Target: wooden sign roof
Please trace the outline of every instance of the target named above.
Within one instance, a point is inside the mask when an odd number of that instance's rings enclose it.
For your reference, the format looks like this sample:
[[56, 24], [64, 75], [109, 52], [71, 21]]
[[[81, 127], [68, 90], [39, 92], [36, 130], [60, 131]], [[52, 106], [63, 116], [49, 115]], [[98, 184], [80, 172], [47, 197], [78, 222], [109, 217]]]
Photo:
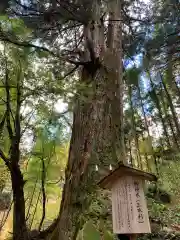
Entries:
[[144, 180], [153, 181], [157, 181], [157, 177], [154, 175], [147, 172], [145, 172], [123, 164], [120, 164], [117, 168], [108, 175], [101, 180], [98, 185], [103, 188], [111, 188], [114, 183], [120, 178], [124, 176], [135, 176], [140, 178]]

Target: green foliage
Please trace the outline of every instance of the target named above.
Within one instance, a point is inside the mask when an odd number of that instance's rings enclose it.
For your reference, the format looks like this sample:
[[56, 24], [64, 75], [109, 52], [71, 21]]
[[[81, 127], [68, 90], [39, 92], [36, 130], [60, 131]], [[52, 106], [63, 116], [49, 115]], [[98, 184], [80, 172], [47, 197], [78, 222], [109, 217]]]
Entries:
[[65, 143], [62, 145], [60, 145], [60, 142], [55, 140], [56, 139], [51, 139], [51, 136], [44, 136], [41, 131], [41, 133], [37, 138], [34, 146], [32, 150], [32, 155], [31, 159], [29, 159], [27, 163], [27, 167], [24, 174], [25, 180], [27, 181], [26, 186], [26, 191], [30, 191], [34, 188], [34, 184], [37, 183], [37, 190], [42, 187], [41, 186], [42, 163], [42, 159], [44, 161], [45, 167], [45, 173], [46, 177], [45, 182], [46, 186], [46, 190], [49, 195], [56, 193], [59, 188], [58, 186], [62, 181], [63, 183], [64, 175], [64, 171], [66, 164], [67, 160], [68, 148], [69, 143]]
[[30, 36], [32, 32], [31, 30], [27, 28], [22, 19], [18, 18], [10, 18], [6, 15], [0, 15], [0, 25], [4, 34], [7, 34], [7, 36], [13, 38], [15, 41], [18, 36], [21, 40], [27, 40]]
[[139, 84], [139, 78], [141, 73], [141, 69], [134, 67], [133, 68], [129, 68], [131, 69], [126, 70], [125, 77], [127, 79], [127, 83], [137, 87]]
[[[56, 82], [53, 77], [49, 72], [49, 69], [44, 67], [42, 63], [38, 62], [37, 55], [28, 49], [22, 49], [7, 44], [3, 46], [6, 50], [0, 49], [2, 54], [0, 58], [2, 69], [0, 76], [1, 83], [0, 86], [0, 122], [2, 121], [6, 108], [6, 99], [7, 95], [4, 78], [8, 69], [8, 83], [10, 87], [9, 91], [10, 95], [10, 105], [11, 109], [10, 116], [10, 122], [14, 132], [14, 120], [16, 115], [17, 99], [17, 83], [20, 82], [21, 100], [20, 118], [21, 138], [20, 150], [21, 154], [19, 163], [25, 182], [24, 189], [24, 193], [26, 200], [26, 211], [28, 220], [27, 222], [28, 226], [38, 227], [39, 222], [41, 218], [42, 212], [41, 202], [42, 196], [41, 190], [42, 186], [42, 158], [45, 164], [45, 188], [47, 200], [51, 200], [47, 205], [46, 211], [51, 221], [57, 216], [60, 204], [59, 199], [60, 199], [64, 178], [64, 171], [67, 160], [67, 156], [69, 147], [69, 134], [65, 127], [65, 123], [58, 112], [55, 109], [55, 103], [61, 96], [52, 94], [51, 89], [56, 87]], [[7, 21], [2, 23], [5, 28], [4, 30], [10, 34], [10, 30], [14, 33], [22, 40], [28, 36], [20, 29], [24, 27], [22, 22], [14, 21], [7, 22], [8, 20], [4, 18], [3, 21]], [[9, 157], [11, 140], [9, 139], [6, 122], [0, 134], [0, 148], [8, 158]], [[11, 188], [11, 180], [5, 165], [0, 158], [0, 192], [8, 187]], [[1, 196], [1, 206], [4, 206], [5, 192]], [[51, 204], [55, 198], [58, 204]], [[38, 212], [34, 218], [34, 211]], [[5, 59], [7, 62], [7, 69], [5, 63]], [[59, 88], [63, 85], [58, 84]], [[40, 198], [38, 196], [40, 191]]]
[[146, 138], [142, 140], [141, 139], [139, 146], [140, 144], [140, 150], [141, 154], [153, 155], [151, 154], [153, 154], [152, 145], [152, 138], [151, 136]]
[[171, 232], [173, 233], [167, 233], [166, 231], [162, 232], [164, 231], [159, 231], [158, 233], [154, 233], [145, 235], [138, 238], [138, 240], [179, 240], [180, 236], [179, 233]]
[[159, 202], [166, 203], [171, 203], [171, 196], [167, 191], [160, 187], [155, 184], [154, 185], [150, 185], [148, 188], [148, 192], [147, 195], [149, 198], [153, 198], [155, 200]]
[[79, 233], [77, 239], [78, 240], [102, 240], [100, 239], [105, 240], [113, 240], [114, 238], [112, 234], [108, 231], [105, 231], [101, 234], [96, 228], [91, 221], [90, 221], [86, 223], [83, 228]]
[[171, 161], [168, 161], [168, 165], [163, 165], [161, 168], [162, 183], [169, 192], [173, 193], [174, 196], [172, 197], [178, 197], [180, 193], [179, 192], [180, 183], [178, 178], [179, 174], [180, 168], [179, 158], [176, 158], [176, 160], [172, 159]]
[[[160, 221], [160, 225], [165, 225], [169, 226], [172, 224], [180, 224], [180, 216], [179, 211], [180, 213], [179, 191], [179, 182], [178, 178], [179, 174], [179, 162], [178, 160], [174, 161], [170, 160], [167, 164], [161, 166], [160, 170], [160, 174], [158, 184], [157, 186], [153, 185], [150, 185], [149, 188], [147, 195], [148, 199], [148, 203], [149, 213], [151, 219], [155, 219], [155, 221]], [[161, 230], [161, 226], [159, 227]], [[154, 226], [153, 224], [152, 227]]]
[[1, 159], [0, 161], [0, 194], [2, 192], [6, 184], [6, 182], [8, 179], [8, 170], [7, 169]]
[[0, 193], [0, 211], [4, 211], [8, 210], [11, 204], [11, 194], [9, 193]]
[[165, 219], [163, 218], [165, 214], [164, 214], [167, 209], [167, 208], [164, 204], [160, 203], [153, 199], [150, 199], [148, 205], [149, 203], [150, 213], [150, 217], [153, 218], [161, 220], [163, 223]]
[[87, 222], [83, 228], [83, 232], [82, 236], [83, 236], [82, 240], [89, 240], [93, 239], [96, 240], [100, 240], [100, 234], [96, 229], [94, 225], [90, 222], [88, 222], [88, 224]]

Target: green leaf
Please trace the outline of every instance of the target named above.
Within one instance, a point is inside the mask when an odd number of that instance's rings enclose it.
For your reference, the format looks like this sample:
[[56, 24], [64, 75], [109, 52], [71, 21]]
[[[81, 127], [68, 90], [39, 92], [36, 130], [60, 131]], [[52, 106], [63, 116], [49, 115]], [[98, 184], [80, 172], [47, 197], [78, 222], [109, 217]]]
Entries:
[[83, 240], [99, 240], [101, 239], [99, 231], [97, 230], [91, 221], [90, 221], [86, 223], [83, 229]]
[[138, 68], [134, 67], [132, 68], [127, 70], [126, 73], [126, 78], [128, 83], [134, 85], [134, 86], [138, 86], [139, 79], [140, 73], [141, 75], [141, 70]]
[[8, 16], [6, 15], [0, 15], [0, 21], [7, 21], [8, 20]]
[[114, 239], [113, 234], [108, 231], [107, 230], [104, 234], [104, 238], [102, 239], [107, 240], [113, 240]]

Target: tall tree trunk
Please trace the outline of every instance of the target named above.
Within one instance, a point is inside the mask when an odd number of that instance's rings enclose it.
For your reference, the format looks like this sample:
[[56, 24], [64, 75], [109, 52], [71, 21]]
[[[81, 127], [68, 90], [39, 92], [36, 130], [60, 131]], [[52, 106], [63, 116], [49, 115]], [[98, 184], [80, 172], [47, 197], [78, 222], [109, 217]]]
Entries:
[[[9, 74], [7, 58], [5, 62], [6, 66], [5, 80], [6, 96], [6, 107], [7, 115], [6, 119], [7, 129], [9, 137], [10, 142], [9, 157], [8, 167], [10, 171], [12, 184], [13, 198], [13, 240], [27, 240], [29, 239], [26, 225], [25, 212], [24, 186], [24, 181], [21, 172], [19, 164], [20, 158], [20, 146], [21, 132], [20, 119], [21, 97], [21, 88], [22, 90], [21, 81], [22, 73], [21, 64], [19, 61], [19, 70], [17, 75], [16, 90], [16, 106], [13, 112], [11, 106], [11, 94], [9, 84]], [[11, 126], [13, 121], [13, 127]]]
[[168, 85], [172, 91], [172, 92], [178, 99], [177, 98], [178, 102], [179, 104], [180, 102], [180, 90], [176, 82], [176, 81], [173, 70], [174, 70], [173, 61], [173, 53], [175, 50], [173, 46], [172, 49], [168, 52], [167, 57], [167, 71], [166, 69], [167, 83]]
[[157, 99], [156, 104], [156, 108], [157, 106], [158, 112], [160, 114], [158, 114], [162, 124], [164, 135], [167, 142], [167, 145], [170, 149], [171, 147], [171, 145], [168, 133], [166, 126], [165, 120], [163, 116], [163, 114], [160, 103], [159, 104], [159, 99], [157, 95], [156, 94]]
[[180, 127], [177, 116], [172, 100], [172, 99], [169, 93], [165, 83], [162, 77], [161, 76], [161, 81], [166, 94], [169, 105], [169, 107], [170, 107], [174, 122], [177, 132], [177, 133], [180, 138]]
[[[149, 127], [147, 122], [146, 113], [145, 113], [143, 101], [141, 95], [141, 91], [139, 85], [136, 87], [138, 87], [138, 91], [141, 105], [143, 115], [145, 123], [145, 127], [147, 132], [150, 143], [151, 152], [153, 161], [154, 161], [155, 166], [157, 175], [159, 171], [158, 169], [158, 165], [157, 160], [155, 155], [154, 150], [152, 143], [152, 139], [150, 135]], [[150, 164], [148, 164], [149, 166], [149, 170], [152, 171], [152, 168], [150, 168], [151, 167]], [[148, 162], [148, 157], [147, 160]]]
[[43, 225], [44, 220], [46, 216], [46, 191], [45, 187], [46, 177], [46, 169], [45, 164], [43, 156], [41, 160], [42, 166], [41, 179], [41, 183], [42, 199], [42, 215], [38, 230], [40, 231], [38, 232], [40, 232]]
[[166, 119], [172, 134], [173, 137], [174, 147], [175, 145], [178, 150], [179, 146], [179, 145], [177, 137], [175, 133], [174, 128], [169, 115], [167, 111], [166, 104], [164, 98], [164, 94], [163, 96], [162, 88], [160, 93], [161, 95], [161, 99], [164, 112], [165, 116], [165, 120]]
[[166, 127], [166, 123], [163, 116], [163, 113], [159, 99], [159, 98], [156, 91], [155, 86], [152, 80], [151, 75], [149, 71], [147, 71], [149, 76], [151, 87], [154, 94], [153, 95], [152, 99], [154, 102], [158, 111], [158, 114], [162, 124], [164, 134], [167, 142], [167, 145], [170, 149], [171, 147], [171, 145], [167, 129]]
[[[145, 127], [146, 130], [148, 135], [148, 138], [150, 142], [150, 146], [153, 159], [156, 166], [157, 169], [156, 161], [154, 156], [154, 152], [151, 140], [150, 131], [149, 133], [149, 128], [146, 116], [146, 113], [145, 113], [143, 101], [141, 95], [141, 91], [139, 85], [139, 84], [137, 85], [138, 93], [139, 97], [142, 111], [144, 119]], [[148, 168], [149, 168], [149, 171], [151, 171], [151, 165], [150, 167], [148, 156], [146, 156]]]
[[13, 164], [13, 168], [11, 174], [12, 185], [13, 195], [13, 240], [25, 240], [29, 239], [28, 236], [27, 227], [26, 229], [25, 210], [25, 205], [24, 192], [24, 188], [23, 190], [24, 184], [23, 177], [20, 170], [18, 165], [17, 164]]
[[139, 143], [138, 135], [136, 129], [135, 117], [134, 112], [133, 104], [132, 99], [132, 89], [130, 85], [129, 85], [128, 89], [129, 93], [129, 98], [131, 113], [132, 126], [134, 141], [135, 141], [136, 153], [138, 162], [138, 166], [142, 169], [143, 169], [141, 156], [140, 152]]
[[13, 240], [24, 240], [29, 239], [28, 233], [26, 225], [25, 209], [24, 188], [24, 183], [23, 176], [21, 172], [19, 164], [20, 158], [20, 151], [19, 147], [20, 143], [20, 96], [21, 95], [17, 96], [17, 103], [15, 119], [14, 121], [15, 125], [15, 130], [14, 135], [11, 140], [10, 158], [11, 166], [10, 170], [11, 176], [13, 195]]
[[[123, 127], [123, 92], [122, 69], [121, 27], [120, 4], [120, 0], [112, 0], [110, 4], [110, 18], [108, 42], [107, 46], [105, 46], [103, 22], [99, 20], [98, 9], [101, 7], [98, 5], [99, 1], [96, 2], [96, 17], [93, 29], [93, 46], [94, 52], [89, 50], [91, 61], [83, 68], [81, 80], [83, 84], [89, 84], [91, 89], [86, 92], [86, 99], [81, 97], [77, 100], [74, 112], [74, 116], [72, 134], [68, 162], [65, 175], [65, 183], [62, 196], [58, 227], [53, 234], [52, 239], [56, 240], [58, 239], [62, 240], [73, 239], [76, 233], [83, 213], [89, 206], [86, 200], [90, 198], [89, 192], [95, 191], [96, 187], [96, 182], [99, 178], [98, 174], [95, 170], [95, 165], [98, 165], [100, 169], [110, 158], [112, 162], [125, 162], [125, 151]], [[85, 25], [86, 40], [89, 41], [90, 29]]]

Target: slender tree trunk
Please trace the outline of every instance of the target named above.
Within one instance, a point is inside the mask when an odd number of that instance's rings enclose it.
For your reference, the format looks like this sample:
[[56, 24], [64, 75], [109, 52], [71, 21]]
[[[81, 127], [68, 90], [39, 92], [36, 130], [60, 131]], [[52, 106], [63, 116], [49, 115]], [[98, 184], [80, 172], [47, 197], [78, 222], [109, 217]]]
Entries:
[[14, 135], [12, 139], [11, 150], [11, 156], [10, 158], [11, 166], [10, 170], [11, 174], [12, 185], [13, 195], [13, 240], [28, 240], [29, 238], [27, 229], [26, 224], [25, 209], [24, 188], [24, 183], [23, 176], [21, 172], [19, 164], [20, 156], [20, 151], [19, 147], [20, 141], [20, 125], [19, 116], [20, 106], [21, 105], [17, 106], [17, 110], [15, 120], [16, 125], [15, 126], [15, 137]]
[[166, 94], [170, 109], [171, 109], [171, 112], [173, 116], [174, 124], [175, 124], [178, 136], [180, 137], [180, 126], [178, 121], [176, 112], [174, 107], [173, 104], [172, 100], [167, 88], [165, 83], [164, 82], [163, 78], [161, 77], [162, 84]]
[[43, 158], [41, 159], [42, 167], [41, 179], [41, 183], [42, 199], [42, 216], [39, 226], [38, 230], [40, 231], [42, 227], [44, 220], [46, 216], [46, 191], [45, 187], [46, 175], [46, 169], [44, 160]]
[[[144, 119], [145, 124], [145, 128], [147, 132], [149, 140], [151, 140], [151, 138], [148, 125], [146, 115], [144, 108], [144, 106], [141, 95], [141, 91], [139, 85], [137, 87], [140, 100], [141, 107]], [[150, 167], [148, 156], [146, 152], [145, 157], [147, 161], [147, 165], [150, 172], [151, 170], [151, 165]], [[152, 144], [151, 144], [150, 148], [151, 146], [152, 155], [153, 157], [153, 149]], [[143, 135], [143, 139], [145, 139], [144, 137]]]
[[132, 99], [132, 90], [130, 85], [129, 88], [129, 99], [131, 111], [132, 127], [134, 140], [135, 142], [136, 151], [138, 163], [138, 166], [142, 169], [143, 169], [142, 165], [142, 161], [139, 147], [139, 142], [138, 135], [136, 131], [136, 126], [134, 112], [133, 104]]
[[[154, 155], [154, 151], [152, 143], [152, 138], [151, 138], [148, 125], [146, 115], [144, 108], [144, 106], [141, 95], [141, 91], [139, 85], [136, 87], [138, 87], [138, 91], [141, 104], [142, 111], [145, 123], [145, 127], [147, 132], [150, 143], [151, 152], [153, 160], [155, 165], [156, 170], [157, 174], [159, 170], [158, 171], [158, 166], [155, 154]], [[149, 165], [149, 169], [151, 172], [150, 164], [147, 165]], [[147, 157], [147, 161], [149, 161], [148, 159]]]
[[158, 114], [162, 124], [164, 135], [167, 142], [167, 145], [170, 149], [171, 147], [171, 145], [168, 133], [166, 126], [166, 125], [165, 121], [163, 117], [163, 113], [159, 102], [158, 96], [156, 94], [157, 99], [156, 104], [157, 102], [156, 106], [158, 110], [158, 113], [160, 114]]
[[139, 85], [137, 86], [138, 92], [138, 93], [140, 101], [142, 111], [144, 119], [145, 124], [145, 128], [147, 132], [149, 138], [150, 136], [150, 134], [148, 125], [146, 115], [144, 108], [144, 106], [141, 95], [141, 91]]
[[172, 92], [177, 98], [179, 104], [180, 102], [180, 90], [176, 82], [176, 81], [173, 70], [173, 56], [172, 52], [176, 51], [175, 50], [174, 47], [168, 52], [167, 59], [167, 69], [166, 73], [168, 86], [169, 86], [172, 91]]
[[168, 132], [167, 130], [165, 121], [163, 116], [163, 112], [161, 108], [161, 105], [159, 101], [158, 95], [157, 95], [155, 87], [153, 82], [149, 71], [148, 72], [150, 81], [152, 89], [154, 93], [153, 95], [153, 99], [155, 103], [156, 107], [158, 111], [158, 114], [162, 124], [164, 134], [167, 142], [167, 146], [170, 148], [171, 148], [171, 144], [169, 138]]
[[168, 133], [166, 126], [166, 124], [165, 120], [163, 116], [163, 114], [159, 100], [158, 96], [157, 95], [155, 90], [154, 89], [155, 93], [155, 99], [156, 97], [155, 101], [158, 112], [158, 114], [162, 124], [164, 135], [167, 142], [167, 145], [170, 149], [171, 147], [171, 145]]
[[176, 81], [175, 77], [174, 76], [173, 80], [176, 91], [176, 94], [178, 95], [179, 103], [180, 101], [180, 89]]
[[161, 99], [164, 112], [165, 116], [165, 118], [167, 121], [171, 131], [173, 138], [174, 145], [175, 145], [178, 150], [179, 146], [179, 145], [177, 137], [174, 131], [174, 127], [173, 126], [169, 115], [167, 111], [166, 105], [164, 100], [164, 96], [162, 92], [162, 88], [161, 90]]
[[[122, 162], [126, 162], [125, 155], [125, 151], [123, 127], [123, 93], [122, 70], [121, 26], [120, 5], [120, 0], [112, 0], [110, 4], [110, 19], [109, 30], [108, 43], [105, 47], [105, 42], [103, 25], [103, 21], [99, 22], [100, 17], [97, 13], [95, 22], [91, 36], [94, 36], [92, 41], [94, 51], [89, 51], [91, 58], [89, 65], [83, 68], [81, 80], [83, 84], [89, 84], [91, 89], [86, 92], [86, 99], [78, 98], [76, 104], [74, 111], [74, 117], [71, 141], [68, 162], [65, 175], [65, 183], [63, 191], [59, 219], [59, 227], [53, 232], [52, 240], [62, 240], [73, 239], [77, 228], [81, 221], [81, 217], [89, 205], [86, 200], [90, 198], [90, 193], [96, 189], [96, 183], [99, 178], [98, 174], [95, 170], [95, 165], [98, 165], [100, 169], [104, 164], [110, 160], [115, 163]], [[89, 33], [90, 29], [86, 26], [85, 31], [86, 40], [89, 40]], [[98, 12], [100, 1], [97, 1], [96, 12]]]
[[[27, 229], [26, 225], [25, 212], [24, 185], [23, 175], [22, 175], [19, 164], [20, 158], [20, 146], [21, 132], [20, 119], [21, 97], [21, 88], [22, 90], [21, 81], [22, 74], [21, 63], [19, 62], [19, 69], [17, 77], [16, 88], [16, 106], [13, 112], [11, 106], [11, 95], [9, 83], [9, 74], [7, 58], [5, 62], [6, 66], [5, 80], [6, 96], [6, 110], [7, 114], [6, 119], [7, 129], [9, 137], [10, 143], [8, 165], [7, 165], [10, 171], [12, 184], [13, 198], [13, 240], [28, 240], [29, 238]], [[13, 126], [11, 125], [13, 121]]]
[[12, 186], [13, 194], [13, 240], [25, 240], [29, 239], [28, 234], [28, 232], [26, 227], [25, 212], [25, 208], [24, 189], [24, 184], [23, 177], [19, 168], [18, 164], [13, 164], [13, 169], [11, 173]]

